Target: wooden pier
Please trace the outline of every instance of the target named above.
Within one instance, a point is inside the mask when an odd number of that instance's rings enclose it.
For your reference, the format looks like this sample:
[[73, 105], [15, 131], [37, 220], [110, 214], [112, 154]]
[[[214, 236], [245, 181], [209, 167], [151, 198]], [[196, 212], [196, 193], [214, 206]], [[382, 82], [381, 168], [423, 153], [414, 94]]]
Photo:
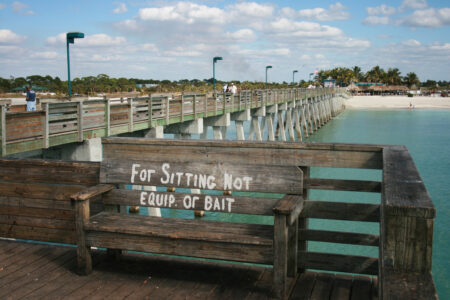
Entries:
[[[434, 217], [436, 212], [425, 186], [406, 147], [400, 146], [310, 143], [109, 138], [104, 140], [108, 155], [103, 163], [0, 159], [0, 237], [71, 244], [79, 248], [3, 241], [0, 245], [0, 297], [21, 298], [28, 292], [32, 298], [47, 297], [100, 298], [109, 297], [121, 299], [129, 295], [133, 298], [224, 299], [264, 299], [280, 293], [280, 285], [285, 283], [286, 299], [438, 299], [431, 273]], [[225, 237], [235, 245], [260, 241], [267, 238], [267, 231], [253, 231], [253, 241], [234, 240], [229, 228], [236, 228], [236, 238], [258, 227], [233, 225], [217, 236], [155, 230], [150, 230], [137, 221], [144, 217], [115, 213], [110, 208], [120, 192], [132, 205], [167, 207], [163, 201], [155, 205], [142, 200], [142, 191], [122, 191], [105, 188], [105, 184], [121, 184], [128, 173], [145, 181], [148, 174], [155, 174], [154, 179], [164, 178], [164, 164], [159, 175], [158, 166], [170, 160], [172, 165], [182, 168], [210, 165], [210, 176], [218, 176], [218, 170], [227, 170], [228, 165], [239, 167], [232, 172], [265, 166], [272, 170], [297, 167], [301, 170], [297, 177], [302, 187], [299, 200], [268, 199], [264, 206], [251, 204], [253, 200], [234, 192], [238, 185], [231, 189], [235, 203], [242, 203], [241, 210], [255, 209], [253, 213], [264, 214], [277, 203], [277, 212], [290, 213], [273, 224], [274, 251], [257, 252], [265, 265], [237, 264], [228, 260], [251, 261], [246, 252], [236, 249], [236, 259], [230, 258], [227, 248], [216, 247], [213, 252], [201, 247], [202, 252], [187, 252], [178, 245], [190, 245], [186, 239], [202, 240], [212, 244]], [[115, 239], [108, 239], [108, 232], [104, 232], [106, 247], [113, 250], [128, 249], [157, 253], [219, 259], [215, 261], [149, 254], [122, 253], [119, 257], [117, 251], [92, 251], [92, 274], [87, 276], [75, 275], [76, 266], [86, 266], [86, 258], [81, 255], [98, 234], [90, 230], [96, 226], [101, 230], [120, 233]], [[372, 234], [338, 231], [328, 227], [320, 230], [308, 228], [308, 220], [315, 218], [377, 223], [380, 227], [380, 234]], [[311, 177], [311, 168], [330, 168], [379, 169], [383, 175], [380, 181]], [[347, 202], [337, 202], [333, 199], [310, 200], [309, 193], [311, 189], [354, 192], [368, 192], [380, 195], [380, 203], [374, 204]], [[308, 249], [308, 241], [379, 247], [378, 256], [334, 254], [332, 246], [326, 254]], [[136, 223], [132, 227], [119, 228], [112, 223], [103, 229], [87, 220], [80, 212], [87, 211], [94, 216], [105, 208], [110, 217]], [[73, 199], [84, 201], [94, 195], [88, 208], [74, 210]], [[131, 163], [144, 160], [147, 172], [137, 174]], [[258, 178], [254, 177], [257, 189], [269, 189], [277, 183], [267, 176], [266, 186], [262, 187]], [[177, 194], [187, 193], [177, 189], [184, 185], [173, 181], [170, 193]], [[104, 182], [107, 168], [117, 168], [117, 173]], [[283, 268], [276, 268], [287, 263], [288, 277], [283, 283]], [[114, 156], [123, 160], [124, 166], [114, 165]], [[218, 190], [229, 194], [229, 187], [217, 185]], [[192, 164], [184, 165], [182, 154], [187, 155]], [[191, 226], [201, 220], [191, 219], [184, 221]], [[204, 232], [219, 228], [204, 226]], [[159, 246], [151, 237], [163, 241]], [[288, 174], [282, 179], [292, 183]], [[123, 243], [128, 237], [134, 244]], [[343, 272], [349, 275], [337, 275], [333, 272]], [[155, 222], [156, 217], [146, 217]], [[291, 220], [298, 213], [299, 219]], [[98, 198], [104, 192], [106, 197]]]
[[[236, 129], [239, 141], [245, 139], [243, 131], [243, 121], [251, 121], [249, 139], [262, 140], [265, 127], [269, 132], [268, 140], [274, 140], [275, 125], [280, 140], [294, 140], [296, 135], [299, 141], [315, 131], [343, 109], [343, 100], [337, 96], [345, 93], [343, 89], [324, 88], [315, 90], [299, 89], [241, 91], [238, 95], [228, 94], [211, 95], [213, 94], [153, 95], [142, 97], [117, 99], [58, 101], [60, 100], [41, 100], [41, 110], [33, 112], [16, 112], [10, 109], [10, 100], [0, 101], [0, 126], [1, 156], [85, 141], [90, 139], [117, 135], [152, 129], [157, 127], [181, 124], [185, 126], [200, 119], [205, 119], [205, 124], [198, 133], [206, 137], [207, 126], [214, 126], [215, 134], [223, 137], [225, 131], [215, 133], [219, 127], [229, 126], [230, 114], [236, 114], [230, 119], [236, 121]], [[208, 122], [206, 120], [216, 120], [221, 116], [227, 116], [228, 124]], [[177, 130], [169, 133], [185, 132]], [[276, 117], [279, 123], [274, 123]]]

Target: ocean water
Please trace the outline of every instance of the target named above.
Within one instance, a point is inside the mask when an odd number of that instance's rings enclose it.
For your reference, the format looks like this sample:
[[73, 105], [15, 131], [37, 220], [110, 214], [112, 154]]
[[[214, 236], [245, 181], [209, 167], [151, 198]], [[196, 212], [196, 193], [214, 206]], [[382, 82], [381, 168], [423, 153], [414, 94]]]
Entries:
[[[304, 141], [326, 142], [407, 145], [437, 210], [434, 228], [433, 261], [433, 275], [440, 299], [450, 299], [450, 238], [449, 234], [450, 220], [450, 110], [422, 110], [416, 109], [411, 111], [404, 109], [400, 110], [346, 110]], [[379, 223], [323, 220], [311, 219], [309, 227], [315, 229], [320, 229], [366, 233], [379, 234]], [[312, 168], [311, 177], [356, 179], [381, 181], [381, 171], [375, 170], [340, 169], [328, 168]], [[310, 194], [310, 200], [319, 200], [345, 202], [381, 203], [380, 196], [376, 194], [335, 191], [319, 191], [313, 190]], [[367, 246], [354, 246], [314, 242], [310, 242], [307, 247], [312, 251], [348, 254], [378, 257], [378, 248]], [[270, 224], [274, 221], [271, 217], [260, 217], [212, 213], [206, 213], [205, 219], [214, 220], [241, 221]], [[163, 210], [163, 215], [175, 217], [192, 218], [193, 214], [189, 211], [183, 211]], [[235, 129], [232, 123], [227, 134], [228, 139], [235, 139]], [[245, 123], [247, 135], [250, 121]], [[212, 138], [211, 129], [207, 137]]]

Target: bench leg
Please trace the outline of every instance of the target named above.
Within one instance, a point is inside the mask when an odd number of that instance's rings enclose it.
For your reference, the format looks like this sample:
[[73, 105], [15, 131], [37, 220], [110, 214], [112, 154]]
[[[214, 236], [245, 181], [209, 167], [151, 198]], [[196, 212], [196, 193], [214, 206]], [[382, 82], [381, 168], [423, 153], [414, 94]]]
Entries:
[[90, 246], [87, 245], [86, 240], [86, 234], [84, 230], [84, 225], [88, 221], [90, 214], [88, 201], [78, 201], [75, 205], [75, 209], [76, 217], [75, 219], [76, 223], [77, 245], [77, 259], [78, 271], [80, 274], [87, 275], [92, 272], [92, 260], [90, 250]]
[[77, 255], [78, 273], [84, 275], [89, 275], [92, 271], [92, 260], [90, 251], [90, 247], [88, 246], [78, 244], [77, 253]]
[[287, 266], [288, 260], [288, 253], [287, 249], [288, 243], [288, 232], [286, 224], [286, 216], [276, 214], [274, 221], [274, 263], [273, 268], [274, 296], [278, 298], [285, 299], [286, 295]]
[[287, 276], [291, 277], [295, 277], [297, 274], [297, 270], [298, 262], [297, 264], [298, 252], [297, 254], [298, 246], [298, 220], [296, 220], [292, 225], [288, 227], [288, 239], [287, 260], [288, 260], [287, 265]]

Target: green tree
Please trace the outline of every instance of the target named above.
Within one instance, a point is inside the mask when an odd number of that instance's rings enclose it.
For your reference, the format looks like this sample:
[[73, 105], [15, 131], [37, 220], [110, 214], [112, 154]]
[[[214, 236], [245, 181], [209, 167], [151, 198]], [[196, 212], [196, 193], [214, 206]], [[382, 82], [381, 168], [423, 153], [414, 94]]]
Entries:
[[404, 78], [404, 83], [410, 88], [419, 88], [420, 86], [420, 81], [417, 75], [413, 72], [408, 72]]

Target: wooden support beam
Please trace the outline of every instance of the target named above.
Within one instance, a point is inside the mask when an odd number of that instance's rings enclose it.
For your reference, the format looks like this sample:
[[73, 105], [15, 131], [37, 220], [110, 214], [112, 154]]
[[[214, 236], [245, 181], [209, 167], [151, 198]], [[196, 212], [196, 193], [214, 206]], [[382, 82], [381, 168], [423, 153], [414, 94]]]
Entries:
[[133, 132], [134, 131], [133, 124], [134, 126], [133, 119], [133, 100], [132, 98], [128, 98], [127, 100], [128, 104], [128, 130], [129, 132]]
[[169, 109], [170, 101], [169, 97], [168, 95], [165, 99], [165, 102], [166, 106], [165, 104], [166, 112], [165, 110], [166, 121], [166, 125], [169, 125], [170, 121], [170, 107]]

